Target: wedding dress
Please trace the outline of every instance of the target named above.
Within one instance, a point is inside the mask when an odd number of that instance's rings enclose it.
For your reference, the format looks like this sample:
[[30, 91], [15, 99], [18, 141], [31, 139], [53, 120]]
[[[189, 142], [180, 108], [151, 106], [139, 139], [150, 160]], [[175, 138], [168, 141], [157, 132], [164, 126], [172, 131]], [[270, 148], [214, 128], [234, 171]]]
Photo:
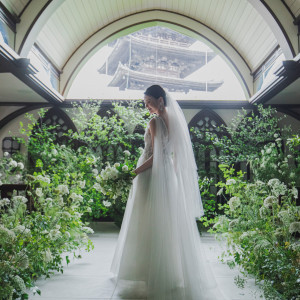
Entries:
[[[119, 297], [126, 299], [131, 298], [161, 300], [221, 300], [226, 299], [217, 288], [217, 284], [204, 256], [195, 216], [204, 215], [197, 180], [196, 168], [189, 139], [185, 141], [187, 127], [177, 128], [182, 125], [177, 120], [184, 118], [178, 108], [170, 106], [170, 101], [167, 106], [168, 110], [169, 128], [161, 117], [155, 116], [156, 133], [154, 141], [154, 149], [152, 149], [151, 138], [148, 125], [144, 136], [145, 144], [144, 151], [138, 161], [137, 167], [141, 165], [153, 154], [153, 163], [152, 167], [141, 173], [134, 179], [127, 203], [123, 221], [111, 267], [111, 271], [115, 278]], [[179, 112], [180, 116], [173, 114]], [[178, 104], [173, 102], [173, 106]], [[179, 136], [180, 140], [175, 140]]]

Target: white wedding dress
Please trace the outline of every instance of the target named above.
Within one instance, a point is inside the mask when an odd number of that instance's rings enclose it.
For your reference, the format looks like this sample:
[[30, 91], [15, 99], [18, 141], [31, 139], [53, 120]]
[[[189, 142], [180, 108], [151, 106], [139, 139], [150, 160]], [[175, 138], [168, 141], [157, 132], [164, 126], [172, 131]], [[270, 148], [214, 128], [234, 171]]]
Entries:
[[155, 117], [156, 133], [153, 150], [151, 143], [151, 137], [148, 124], [144, 137], [145, 145], [143, 153], [139, 159], [138, 166], [144, 163], [153, 153], [153, 166], [140, 174], [134, 179], [128, 200], [123, 221], [110, 271], [114, 274], [119, 297], [127, 299], [180, 300], [200, 300], [204, 299], [217, 300], [226, 299], [217, 288], [216, 282], [204, 257], [199, 234], [195, 218], [187, 204], [182, 186], [183, 180], [176, 171], [176, 155], [170, 151], [168, 129], [162, 117]]

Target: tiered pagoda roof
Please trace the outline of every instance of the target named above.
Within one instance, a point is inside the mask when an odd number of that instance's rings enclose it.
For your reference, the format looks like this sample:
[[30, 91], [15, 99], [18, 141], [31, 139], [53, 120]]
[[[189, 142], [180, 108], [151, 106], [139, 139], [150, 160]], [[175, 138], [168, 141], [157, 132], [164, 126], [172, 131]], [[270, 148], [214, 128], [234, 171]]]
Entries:
[[206, 91], [213, 91], [222, 85], [223, 81], [214, 82], [196, 81], [185, 80], [185, 78], [205, 65], [217, 55], [211, 51], [201, 51], [189, 48], [195, 40], [165, 28], [157, 34], [152, 28], [146, 29], [119, 39], [114, 44], [114, 48], [110, 55], [98, 71], [101, 74], [105, 74], [113, 76], [109, 86], [117, 87], [121, 90], [128, 89], [135, 89], [142, 90], [151, 84], [158, 83], [166, 87], [169, 91], [180, 92], [189, 92], [189, 90]]

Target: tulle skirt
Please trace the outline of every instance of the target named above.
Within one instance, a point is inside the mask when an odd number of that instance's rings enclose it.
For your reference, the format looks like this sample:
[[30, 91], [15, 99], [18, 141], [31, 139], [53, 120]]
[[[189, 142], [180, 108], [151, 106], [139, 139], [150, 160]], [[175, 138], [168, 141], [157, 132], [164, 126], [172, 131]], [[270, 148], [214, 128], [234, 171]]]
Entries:
[[[219, 300], [226, 299], [218, 288], [214, 277], [203, 254], [200, 237], [195, 219], [190, 214], [188, 208], [183, 206], [184, 201], [180, 201], [184, 196], [180, 189], [180, 180], [174, 172], [169, 172], [165, 182], [158, 182], [153, 179], [151, 168], [140, 174], [134, 179], [126, 207], [125, 213], [116, 248], [111, 268], [117, 287], [119, 297], [130, 298], [138, 298], [160, 300]], [[144, 161], [141, 157], [138, 166]]]

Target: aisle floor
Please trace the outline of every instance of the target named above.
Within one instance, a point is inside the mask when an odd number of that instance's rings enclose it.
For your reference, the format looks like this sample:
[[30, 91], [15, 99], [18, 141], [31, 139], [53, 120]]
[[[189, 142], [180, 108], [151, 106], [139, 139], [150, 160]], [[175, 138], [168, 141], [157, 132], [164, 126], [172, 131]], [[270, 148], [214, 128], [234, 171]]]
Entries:
[[[39, 279], [35, 284], [41, 289], [41, 296], [37, 294], [35, 296], [30, 290], [29, 295], [29, 299], [52, 300], [72, 299], [81, 300], [90, 300], [127, 299], [120, 295], [112, 279], [109, 271], [118, 237], [119, 230], [112, 222], [101, 222], [97, 223], [90, 223], [96, 233], [89, 235], [94, 245], [94, 249], [90, 252], [80, 251], [75, 252], [82, 255], [81, 259], [72, 258], [74, 254], [69, 254], [70, 261], [69, 265], [64, 264], [64, 270], [63, 274], [57, 272], [48, 279]], [[216, 240], [211, 234], [205, 233], [202, 236], [202, 244], [204, 248], [207, 261], [211, 266], [217, 280], [219, 287], [229, 300], [241, 300], [264, 299], [261, 295], [262, 293], [254, 283], [254, 279], [247, 279], [244, 289], [238, 288], [234, 282], [234, 278], [241, 273], [236, 269], [231, 269], [225, 264], [221, 263], [218, 257], [226, 247], [224, 243]]]

